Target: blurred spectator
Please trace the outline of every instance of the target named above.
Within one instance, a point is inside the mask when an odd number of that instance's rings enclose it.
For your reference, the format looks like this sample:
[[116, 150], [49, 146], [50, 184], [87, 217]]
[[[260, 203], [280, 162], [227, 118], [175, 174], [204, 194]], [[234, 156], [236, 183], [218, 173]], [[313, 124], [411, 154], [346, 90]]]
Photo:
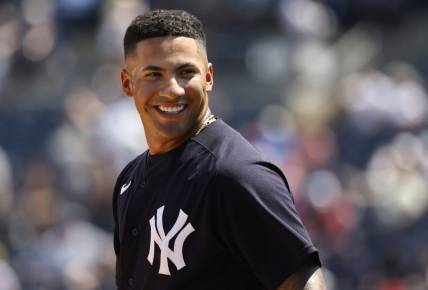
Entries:
[[18, 277], [15, 272], [6, 261], [5, 261], [0, 258], [0, 289], [3, 290], [20, 290], [21, 288]]
[[4, 221], [10, 213], [13, 203], [13, 185], [12, 170], [9, 159], [4, 150], [0, 146], [0, 221]]

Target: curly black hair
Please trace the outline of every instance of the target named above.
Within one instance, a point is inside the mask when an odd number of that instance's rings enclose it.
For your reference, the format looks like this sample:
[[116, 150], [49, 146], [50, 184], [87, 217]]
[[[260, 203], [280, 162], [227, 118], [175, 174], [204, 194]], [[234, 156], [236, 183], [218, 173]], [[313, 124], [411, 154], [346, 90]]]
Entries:
[[125, 58], [134, 50], [137, 43], [142, 40], [156, 37], [173, 36], [182, 36], [192, 38], [201, 42], [204, 48], [206, 47], [206, 40], [202, 22], [195, 16], [183, 10], [171, 10], [159, 9], [147, 12], [136, 17], [127, 28], [124, 38], [124, 48]]

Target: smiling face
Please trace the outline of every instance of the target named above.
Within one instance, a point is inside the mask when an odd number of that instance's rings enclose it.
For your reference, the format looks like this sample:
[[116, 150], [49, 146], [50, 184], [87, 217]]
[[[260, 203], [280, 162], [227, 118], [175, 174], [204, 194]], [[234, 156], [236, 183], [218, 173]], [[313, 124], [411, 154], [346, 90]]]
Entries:
[[134, 52], [126, 58], [126, 68], [122, 70], [121, 76], [123, 89], [126, 95], [133, 97], [144, 127], [148, 144], [152, 154], [164, 153], [178, 146], [193, 135], [202, 124], [204, 117], [208, 110], [208, 91], [211, 91], [213, 83], [213, 74], [212, 65], [208, 63], [205, 51], [201, 44], [196, 40], [188, 37], [157, 37], [143, 40], [137, 43]]

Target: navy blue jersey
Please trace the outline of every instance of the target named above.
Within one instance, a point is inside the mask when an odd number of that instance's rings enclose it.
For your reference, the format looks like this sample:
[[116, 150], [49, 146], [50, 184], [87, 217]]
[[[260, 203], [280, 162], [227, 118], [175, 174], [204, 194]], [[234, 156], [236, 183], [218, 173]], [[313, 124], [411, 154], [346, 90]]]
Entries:
[[318, 255], [297, 213], [283, 173], [275, 166], [267, 161], [239, 134], [221, 120], [217, 120], [181, 146], [165, 154], [152, 156], [145, 152], [126, 166], [119, 176], [114, 190], [113, 207], [115, 226], [115, 237], [114, 244], [117, 257], [117, 284], [119, 289], [158, 290], [198, 290], [275, 289], [291, 274], [310, 259], [319, 264]]

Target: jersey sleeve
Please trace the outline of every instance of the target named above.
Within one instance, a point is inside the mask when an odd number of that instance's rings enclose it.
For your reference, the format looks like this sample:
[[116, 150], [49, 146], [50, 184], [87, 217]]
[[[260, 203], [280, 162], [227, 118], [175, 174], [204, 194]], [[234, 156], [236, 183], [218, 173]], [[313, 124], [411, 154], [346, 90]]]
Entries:
[[224, 170], [218, 172], [215, 186], [217, 201], [218, 222], [217, 227], [219, 235], [224, 245], [229, 249], [233, 256], [241, 261], [260, 281], [268, 289], [276, 289], [286, 278], [311, 259], [320, 266], [317, 250], [313, 245], [305, 228], [296, 210], [286, 179], [280, 170], [272, 164], [265, 162], [253, 162], [248, 164], [236, 164]]

